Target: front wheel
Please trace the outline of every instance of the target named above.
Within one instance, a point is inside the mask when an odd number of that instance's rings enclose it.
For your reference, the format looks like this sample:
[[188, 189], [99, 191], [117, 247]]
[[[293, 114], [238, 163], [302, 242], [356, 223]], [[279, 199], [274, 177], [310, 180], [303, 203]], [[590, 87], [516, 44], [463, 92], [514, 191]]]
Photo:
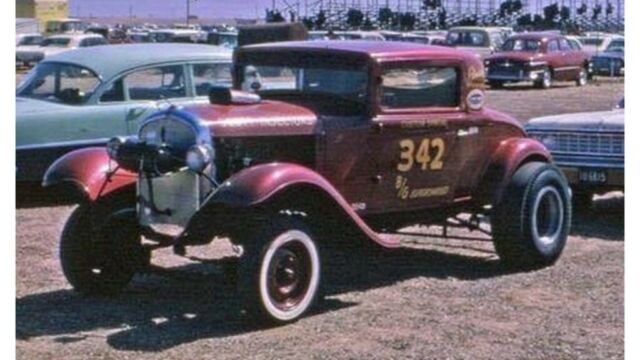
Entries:
[[149, 255], [142, 246], [134, 209], [129, 209], [110, 206], [114, 204], [85, 204], [78, 207], [72, 214], [65, 225], [60, 242], [60, 257], [62, 269], [66, 278], [76, 291], [89, 295], [110, 295], [116, 293], [128, 284], [135, 273], [149, 262]]
[[300, 219], [283, 216], [276, 216], [263, 223], [258, 229], [254, 228], [239, 239], [244, 251], [238, 271], [238, 285], [244, 307], [248, 315], [258, 320], [281, 324], [295, 321], [304, 315], [313, 304], [316, 299], [319, 287], [321, 266], [319, 252], [314, 236], [305, 224]]
[[588, 80], [588, 74], [587, 69], [583, 67], [580, 71], [576, 80], [576, 85], [579, 87], [584, 86], [587, 84]]
[[571, 198], [566, 179], [559, 169], [551, 164], [538, 162], [532, 162], [524, 165], [518, 169], [512, 177], [500, 201], [494, 205], [494, 213], [491, 218], [494, 246], [501, 260], [510, 265], [517, 267], [536, 267], [550, 265], [558, 259], [566, 243], [572, 218]]
[[540, 79], [535, 82], [535, 87], [542, 89], [547, 89], [551, 88], [552, 84], [552, 73], [550, 69], [549, 68], [545, 68], [542, 74]]

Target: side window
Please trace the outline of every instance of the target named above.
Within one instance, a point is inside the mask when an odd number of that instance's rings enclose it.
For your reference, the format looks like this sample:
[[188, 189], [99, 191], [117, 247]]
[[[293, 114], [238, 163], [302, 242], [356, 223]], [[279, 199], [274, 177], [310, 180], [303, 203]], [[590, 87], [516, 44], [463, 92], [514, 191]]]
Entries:
[[578, 51], [582, 49], [580, 44], [579, 42], [575, 40], [569, 39], [568, 41], [570, 46], [574, 51]]
[[430, 107], [454, 107], [458, 105], [459, 99], [459, 77], [458, 72], [455, 68], [449, 67], [412, 67], [410, 68], [398, 68], [385, 70], [382, 76], [382, 96], [381, 103], [383, 107], [394, 109], [401, 108]]
[[211, 87], [214, 86], [221, 86], [230, 87], [232, 83], [231, 64], [229, 63], [207, 63], [205, 64], [194, 64], [193, 69], [194, 83], [197, 96], [207, 96]]
[[78, 46], [81, 47], [86, 47], [90, 46], [90, 40], [92, 39], [85, 39], [81, 40]]
[[173, 98], [186, 97], [186, 89], [184, 81], [184, 69], [182, 65], [171, 65], [146, 69], [134, 72], [125, 77], [125, 83], [129, 92], [129, 98], [132, 100], [157, 100], [169, 98]]
[[116, 102], [120, 102], [124, 101], [124, 91], [123, 80], [119, 79], [111, 84], [103, 93], [100, 97], [100, 102], [103, 103]]
[[558, 43], [557, 40], [552, 40], [548, 42], [548, 52], [555, 52], [559, 51]]
[[570, 45], [566, 39], [563, 38], [559, 40], [560, 50], [563, 51], [572, 51], [572, 49]]
[[92, 46], [106, 45], [107, 43], [106, 39], [105, 39], [101, 37], [96, 37], [98, 38], [94, 38], [93, 41]]

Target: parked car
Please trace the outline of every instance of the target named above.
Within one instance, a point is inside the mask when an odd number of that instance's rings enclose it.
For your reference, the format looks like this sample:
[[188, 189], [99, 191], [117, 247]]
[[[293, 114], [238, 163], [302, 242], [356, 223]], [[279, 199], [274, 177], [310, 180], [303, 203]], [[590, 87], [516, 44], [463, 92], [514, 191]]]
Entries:
[[500, 48], [505, 40], [506, 29], [495, 27], [484, 27], [468, 26], [466, 27], [453, 27], [448, 31], [446, 39], [446, 45], [470, 52], [479, 58], [483, 59], [492, 54], [496, 49]]
[[615, 39], [609, 43], [609, 46], [602, 53], [595, 55], [591, 58], [592, 68], [592, 72], [594, 75], [617, 76], [624, 76], [625, 67], [624, 54], [624, 39]]
[[576, 208], [585, 208], [589, 207], [594, 194], [615, 190], [624, 190], [624, 100], [621, 100], [618, 106], [610, 111], [558, 115], [532, 119], [525, 125], [529, 136], [542, 142], [550, 151], [557, 165], [562, 169], [572, 188]]
[[[114, 293], [126, 285], [134, 274], [148, 267], [151, 249], [173, 246], [177, 255], [186, 254], [186, 246], [208, 244], [220, 235], [230, 239], [240, 256], [237, 271], [239, 302], [250, 318], [280, 323], [295, 321], [309, 311], [318, 295], [325, 267], [362, 256], [354, 251], [354, 242], [362, 241], [384, 248], [397, 248], [403, 236], [396, 231], [412, 223], [446, 225], [448, 218], [464, 211], [473, 215], [463, 224], [477, 230], [481, 215], [491, 215], [492, 234], [497, 253], [506, 264], [529, 269], [554, 263], [565, 246], [571, 217], [570, 196], [566, 180], [542, 144], [528, 137], [517, 120], [484, 107], [484, 75], [481, 61], [469, 53], [411, 43], [363, 41], [301, 41], [240, 47], [234, 58], [234, 89], [213, 89], [209, 103], [169, 109], [150, 115], [132, 137], [112, 139], [106, 147], [77, 150], [61, 158], [48, 170], [43, 183], [49, 188], [73, 183], [83, 201], [66, 223], [60, 243], [62, 270], [75, 290], [87, 294]], [[173, 224], [181, 230], [174, 237], [158, 231], [160, 224]], [[255, 93], [240, 91], [248, 81]]]
[[230, 50], [204, 45], [154, 44], [131, 44], [84, 48], [50, 57], [44, 60], [31, 71], [17, 90], [16, 109], [17, 181], [22, 182], [40, 182], [48, 166], [58, 157], [74, 149], [106, 143], [112, 136], [132, 134], [145, 116], [157, 110], [162, 104], [183, 104], [205, 100], [211, 85], [230, 85], [231, 78], [230, 71], [231, 55]]
[[68, 19], [62, 19], [50, 20], [46, 22], [45, 31], [47, 35], [61, 34], [72, 33], [81, 33], [85, 31], [90, 24], [78, 19], [66, 18]]
[[230, 49], [235, 49], [238, 45], [238, 32], [225, 32], [213, 31], [208, 33], [207, 38], [207, 43], [213, 45], [221, 46]]
[[79, 48], [98, 46], [107, 44], [106, 40], [101, 35], [93, 34], [65, 34], [61, 35], [54, 35], [43, 40], [39, 46], [27, 47], [20, 48], [16, 52], [16, 60], [28, 64], [39, 62], [45, 58], [71, 50]]
[[106, 25], [94, 25], [88, 27], [84, 33], [91, 33], [98, 34], [104, 37], [109, 44], [122, 44], [130, 42], [127, 33], [124, 29], [118, 28], [110, 27]]
[[383, 31], [379, 33], [384, 37], [386, 41], [392, 41], [411, 42], [425, 44], [430, 44], [431, 39], [427, 36], [413, 33], [400, 32], [388, 31]]
[[606, 50], [610, 43], [615, 40], [623, 40], [624, 36], [616, 34], [611, 34], [599, 32], [591, 32], [583, 34], [584, 36], [579, 37], [585, 51], [592, 55], [596, 55]]
[[384, 41], [385, 39], [379, 32], [373, 31], [335, 31], [332, 36], [331, 31], [328, 35], [330, 39], [345, 40], [359, 40], [380, 41]]
[[197, 43], [204, 39], [206, 42], [206, 34], [200, 30], [184, 29], [162, 29], [149, 32], [149, 36], [150, 42], [163, 43]]
[[31, 66], [31, 64], [39, 62], [42, 58], [42, 52], [39, 51], [39, 46], [45, 38], [40, 34], [35, 33], [31, 34], [20, 34], [16, 35], [16, 65], [18, 66], [22, 65], [27, 67]]
[[502, 46], [501, 51], [490, 56], [485, 61], [485, 67], [489, 84], [493, 87], [502, 87], [504, 83], [515, 82], [532, 82], [537, 87], [546, 89], [551, 87], [554, 80], [574, 80], [579, 87], [587, 83], [589, 68], [589, 55], [585, 52], [574, 48], [564, 36], [545, 33], [527, 33], [510, 37]]

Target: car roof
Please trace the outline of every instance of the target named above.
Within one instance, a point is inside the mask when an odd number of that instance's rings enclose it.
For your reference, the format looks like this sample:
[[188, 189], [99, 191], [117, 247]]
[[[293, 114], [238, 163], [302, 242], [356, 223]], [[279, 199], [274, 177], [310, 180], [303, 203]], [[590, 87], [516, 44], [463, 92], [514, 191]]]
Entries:
[[64, 34], [59, 34], [50, 36], [47, 38], [54, 39], [63, 38], [76, 39], [93, 38], [98, 37], [102, 37], [102, 35], [93, 33], [68, 33]]
[[509, 39], [519, 39], [536, 40], [540, 40], [547, 39], [547, 40], [560, 38], [564, 36], [561, 35], [547, 32], [528, 32], [530, 33], [525, 33], [515, 34], [509, 37]]
[[504, 31], [504, 29], [503, 28], [495, 27], [490, 27], [470, 26], [460, 26], [458, 27], [453, 27], [448, 30], [451, 31], [480, 31], [493, 32], [497, 32]]
[[231, 50], [222, 47], [209, 45], [167, 43], [169, 44], [136, 44], [110, 45], [87, 47], [65, 52], [47, 58], [41, 63], [54, 62], [60, 62], [76, 64], [90, 69], [100, 76], [102, 80], [107, 80], [125, 71], [149, 65], [172, 62], [210, 60], [226, 60], [231, 61], [232, 54]]
[[271, 51], [275, 52], [286, 51], [313, 51], [331, 53], [339, 53], [366, 56], [373, 58], [382, 60], [391, 58], [414, 57], [417, 55], [422, 55], [426, 56], [433, 55], [441, 56], [448, 55], [455, 58], [465, 57], [469, 54], [449, 47], [433, 46], [409, 42], [381, 41], [359, 40], [322, 40], [318, 41], [297, 41], [251, 45], [242, 47], [240, 51], [249, 53], [255, 51]]

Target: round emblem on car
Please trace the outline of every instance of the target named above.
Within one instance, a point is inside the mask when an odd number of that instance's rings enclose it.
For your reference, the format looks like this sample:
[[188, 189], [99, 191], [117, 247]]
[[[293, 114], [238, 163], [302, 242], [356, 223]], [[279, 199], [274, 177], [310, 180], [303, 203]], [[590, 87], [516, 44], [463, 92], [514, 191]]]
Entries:
[[484, 103], [484, 93], [482, 90], [478, 89], [473, 89], [475, 90], [470, 91], [468, 95], [467, 96], [467, 104], [470, 110], [479, 110], [483, 107]]

